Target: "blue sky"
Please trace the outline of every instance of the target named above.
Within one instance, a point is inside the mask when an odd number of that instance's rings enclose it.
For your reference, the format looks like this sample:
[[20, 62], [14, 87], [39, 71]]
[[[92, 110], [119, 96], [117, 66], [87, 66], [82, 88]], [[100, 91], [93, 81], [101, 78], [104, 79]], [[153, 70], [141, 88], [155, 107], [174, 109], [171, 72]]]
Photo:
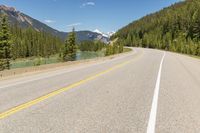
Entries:
[[135, 20], [140, 18], [145, 15], [152, 13], [170, 5], [181, 0], [0, 0], [0, 4], [2, 4], [15, 7], [18, 10], [38, 20], [43, 22], [52, 27], [61, 31], [70, 31], [74, 25], [77, 30], [89, 30], [94, 31], [92, 30], [98, 29], [104, 32], [116, 31], [120, 28]]

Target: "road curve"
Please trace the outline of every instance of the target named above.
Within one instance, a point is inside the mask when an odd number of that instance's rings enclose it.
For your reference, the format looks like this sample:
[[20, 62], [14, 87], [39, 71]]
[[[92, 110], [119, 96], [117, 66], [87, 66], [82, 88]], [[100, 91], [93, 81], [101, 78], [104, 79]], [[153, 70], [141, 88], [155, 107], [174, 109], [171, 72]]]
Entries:
[[200, 129], [200, 60], [179, 54], [150, 49], [134, 48], [134, 51], [117, 57], [116, 58], [79, 67], [75, 66], [71, 69], [64, 69], [36, 74], [18, 78], [0, 81], [0, 133], [155, 133], [198, 133]]

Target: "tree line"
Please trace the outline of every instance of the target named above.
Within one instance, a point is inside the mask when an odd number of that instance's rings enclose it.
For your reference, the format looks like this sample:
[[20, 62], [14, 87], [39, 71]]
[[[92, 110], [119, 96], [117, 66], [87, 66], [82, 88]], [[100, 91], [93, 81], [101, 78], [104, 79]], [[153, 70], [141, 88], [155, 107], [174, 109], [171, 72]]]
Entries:
[[12, 33], [11, 37], [13, 46], [12, 49], [12, 58], [14, 59], [21, 58], [34, 57], [32, 56], [39, 57], [48, 57], [51, 55], [53, 55], [59, 53], [62, 47], [63, 43], [63, 41], [58, 37], [54, 36], [49, 33], [41, 32], [39, 32], [31, 27], [24, 29], [20, 28], [16, 23], [15, 25], [10, 27], [10, 33]]
[[94, 41], [86, 40], [81, 42], [80, 41], [79, 48], [81, 51], [95, 51], [96, 52], [97, 51], [101, 51], [104, 47], [105, 49], [105, 43], [104, 43], [100, 41]]
[[11, 39], [10, 35], [9, 30], [7, 19], [5, 16], [4, 16], [1, 21], [0, 34], [0, 70], [8, 69], [10, 68], [11, 52]]
[[123, 44], [124, 43], [122, 43], [118, 41], [119, 42], [116, 42], [112, 44], [106, 46], [106, 50], [105, 55], [107, 56], [116, 54], [121, 53], [125, 50], [124, 49], [123, 46], [124, 48]]
[[143, 47], [163, 49], [176, 52], [200, 56], [200, 0], [185, 0], [187, 1], [180, 2], [153, 14], [148, 15], [138, 20], [131, 23], [117, 32], [111, 39], [117, 38], [122, 43], [127, 46], [132, 46]]
[[115, 54], [122, 53], [123, 51], [123, 44], [121, 42], [117, 42], [112, 44], [106, 44], [102, 42], [98, 41], [82, 41], [79, 45], [79, 49], [82, 51], [96, 51], [94, 52], [98, 51], [105, 50], [105, 56], [113, 55]]
[[6, 15], [1, 15], [0, 18], [0, 71], [6, 69], [10, 69], [10, 65], [11, 60], [14, 60], [18, 58], [37, 57], [37, 58], [44, 57], [48, 57], [52, 55], [59, 54], [61, 58], [65, 61], [73, 60], [75, 59], [77, 47], [76, 42], [76, 37], [74, 28], [72, 32], [68, 34], [66, 41], [64, 43], [59, 37], [55, 36], [54, 36], [49, 33], [42, 32], [32, 28], [33, 27], [26, 28], [22, 28], [17, 25], [19, 24], [10, 25], [8, 21], [8, 19]]

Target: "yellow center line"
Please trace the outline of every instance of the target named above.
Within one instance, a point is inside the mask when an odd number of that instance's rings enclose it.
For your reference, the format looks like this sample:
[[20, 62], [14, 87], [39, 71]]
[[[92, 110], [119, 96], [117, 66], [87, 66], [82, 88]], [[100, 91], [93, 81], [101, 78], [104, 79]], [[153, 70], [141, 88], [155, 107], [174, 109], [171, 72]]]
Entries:
[[61, 93], [69, 90], [87, 82], [97, 78], [98, 77], [110, 72], [111, 71], [112, 71], [118, 68], [122, 67], [127, 64], [130, 63], [130, 59], [129, 61], [126, 61], [110, 68], [94, 75], [87, 78], [79, 81], [68, 86], [64, 88], [59, 89], [50, 93], [35, 99], [35, 100], [30, 101], [15, 107], [8, 110], [4, 112], [0, 113], [0, 120], [7, 117], [20, 111], [30, 107], [43, 101], [47, 99], [57, 95]]

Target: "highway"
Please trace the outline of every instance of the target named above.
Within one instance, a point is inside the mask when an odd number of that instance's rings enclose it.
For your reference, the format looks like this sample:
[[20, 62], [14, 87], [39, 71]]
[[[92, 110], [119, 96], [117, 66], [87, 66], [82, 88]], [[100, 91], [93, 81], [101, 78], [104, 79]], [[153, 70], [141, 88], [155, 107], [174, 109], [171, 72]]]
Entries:
[[35, 74], [24, 77], [19, 77], [0, 81], [0, 133], [199, 133], [200, 129], [200, 60], [187, 56], [158, 50], [137, 48], [133, 48], [133, 51], [110, 59], [80, 66], [75, 65], [73, 68], [63, 68], [59, 70], [40, 73]]

